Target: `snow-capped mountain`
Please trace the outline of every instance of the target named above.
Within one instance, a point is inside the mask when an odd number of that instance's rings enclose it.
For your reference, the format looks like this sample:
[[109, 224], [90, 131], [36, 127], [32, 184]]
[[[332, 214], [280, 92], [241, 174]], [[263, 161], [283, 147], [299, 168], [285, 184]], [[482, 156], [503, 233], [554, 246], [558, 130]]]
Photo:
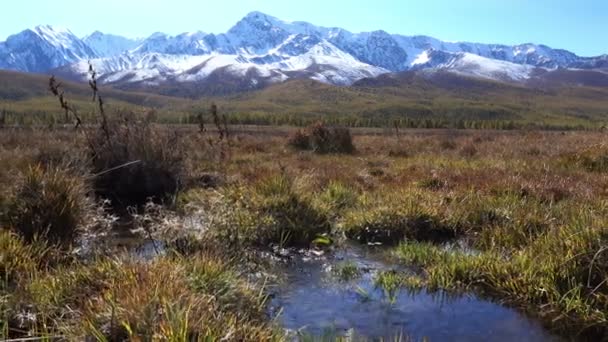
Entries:
[[109, 34], [105, 34], [99, 31], [95, 31], [94, 33], [86, 36], [82, 39], [99, 57], [105, 57], [114, 56], [133, 49], [140, 45], [143, 39], [131, 39], [116, 35]]
[[540, 68], [531, 65], [523, 64], [518, 64], [502, 60], [487, 58], [476, 54], [465, 52], [457, 52], [453, 53], [430, 49], [420, 54], [412, 63], [411, 67], [415, 70], [422, 70], [445, 71], [451, 72], [465, 76], [471, 76], [488, 79], [511, 82], [523, 82], [531, 78], [535, 72]]
[[[327, 83], [346, 85], [358, 79], [377, 76], [389, 70], [365, 64], [326, 41], [298, 42], [296, 36], [264, 55], [224, 54], [188, 55], [153, 52], [124, 54], [113, 57], [95, 59], [91, 62], [100, 76], [100, 81], [110, 83], [144, 82], [154, 86], [164, 81], [193, 82], [202, 81], [218, 69], [222, 69], [233, 76], [250, 77], [252, 88], [256, 87], [260, 79], [265, 79], [271, 83], [284, 81], [297, 74], [306, 74], [306, 77]], [[89, 68], [87, 60], [60, 68], [62, 74], [71, 74], [83, 80], [87, 78]], [[304, 45], [303, 51], [298, 49]]]
[[34, 72], [44, 72], [54, 68], [79, 61], [98, 57], [96, 53], [84, 42], [67, 29], [62, 29], [45, 25], [26, 30], [11, 36], [4, 42], [0, 43], [0, 68], [5, 69]]
[[446, 42], [427, 36], [409, 36], [390, 34], [381, 30], [364, 33], [352, 33], [344, 29], [320, 27], [304, 22], [289, 22], [258, 12], [252, 12], [239, 21], [225, 33], [215, 34], [200, 31], [172, 36], [158, 32], [143, 40], [132, 39], [96, 32], [80, 40], [68, 30], [55, 29], [49, 26], [39, 26], [10, 37], [0, 45], [0, 68], [34, 72], [56, 72], [75, 79], [86, 80], [89, 60], [94, 64], [103, 83], [119, 84], [159, 85], [165, 82], [180, 83], [197, 83], [224, 78], [236, 80], [252, 89], [266, 84], [284, 81], [293, 78], [308, 78], [332, 84], [348, 85], [363, 78], [374, 77], [384, 73], [416, 70], [453, 72], [461, 75], [512, 82], [524, 82], [538, 75], [560, 69], [595, 69], [608, 67], [608, 55], [596, 57], [580, 57], [568, 51], [535, 44], [507, 45], [458, 42]]

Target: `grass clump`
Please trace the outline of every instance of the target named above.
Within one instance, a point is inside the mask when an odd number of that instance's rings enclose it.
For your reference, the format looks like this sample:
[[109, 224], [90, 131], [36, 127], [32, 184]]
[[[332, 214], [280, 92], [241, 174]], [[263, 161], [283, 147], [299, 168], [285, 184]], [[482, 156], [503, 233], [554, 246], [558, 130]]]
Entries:
[[311, 199], [296, 190], [292, 180], [286, 174], [266, 179], [255, 187], [255, 199], [253, 204], [256, 212], [266, 217], [268, 224], [259, 227], [255, 233], [257, 242], [264, 244], [277, 243], [286, 246], [304, 246], [309, 244], [317, 237], [329, 232], [330, 228], [328, 217], [320, 210], [314, 206]]
[[362, 204], [345, 213], [339, 225], [347, 237], [355, 239], [362, 243], [379, 243], [393, 245], [400, 243], [404, 239], [409, 239], [421, 241], [433, 241], [437, 242], [449, 240], [455, 237], [456, 229], [446, 225], [438, 218], [436, 209], [424, 206], [423, 194], [413, 192], [409, 193], [391, 194], [374, 198], [364, 199]]
[[437, 177], [428, 177], [430, 178], [422, 179], [418, 184], [418, 186], [425, 189], [434, 190], [440, 190], [445, 188], [449, 186], [448, 185], [446, 181], [441, 179]]
[[310, 195], [298, 189], [293, 180], [286, 175], [276, 175], [267, 178], [250, 187], [241, 187], [237, 186], [227, 189], [215, 206], [212, 221], [212, 232], [221, 243], [239, 247], [248, 246], [267, 247], [271, 245], [277, 245], [283, 247], [308, 247], [319, 237], [330, 233], [330, 221], [326, 211], [316, 205]]
[[171, 134], [168, 130], [155, 125], [147, 118], [139, 118], [135, 116], [126, 116], [100, 126], [96, 133], [89, 143], [92, 157], [92, 171], [97, 175], [94, 179], [95, 192], [104, 199], [109, 199], [114, 207], [141, 206], [152, 200], [156, 203], [162, 203], [172, 200], [179, 191], [184, 173], [184, 163], [183, 150], [179, 144], [180, 140], [176, 133]]
[[324, 124], [319, 122], [310, 126], [304, 130], [298, 130], [288, 139], [288, 145], [299, 150], [311, 150], [317, 153], [323, 154], [330, 153], [344, 153], [348, 154], [356, 152], [353, 144], [353, 140], [349, 129], [342, 127], [329, 127]]
[[89, 191], [85, 181], [80, 177], [58, 167], [48, 167], [44, 169], [39, 166], [33, 166], [26, 171], [16, 188], [15, 192], [7, 207], [6, 217], [7, 225], [30, 242], [37, 237], [43, 238], [52, 243], [72, 244], [82, 231], [86, 222], [90, 217], [94, 207], [94, 202], [88, 195]]
[[355, 279], [361, 275], [361, 271], [355, 262], [350, 261], [346, 261], [339, 264], [332, 270], [332, 273], [339, 279], [343, 281], [349, 281]]
[[48, 247], [41, 243], [28, 244], [19, 236], [8, 230], [0, 229], [0, 290], [6, 290], [15, 286], [20, 281], [28, 279], [42, 267], [43, 263], [50, 262], [52, 258], [49, 256], [51, 251]]
[[23, 289], [34, 280], [38, 278], [53, 267], [60, 264], [67, 264], [72, 258], [56, 248], [48, 245], [41, 241], [26, 242], [16, 233], [6, 229], [0, 229], [0, 340], [31, 336], [30, 330], [39, 334], [45, 331], [44, 327], [38, 326], [32, 329], [31, 305], [24, 303], [31, 296]]
[[39, 329], [36, 325], [44, 324], [51, 333], [64, 336], [69, 340], [168, 340], [179, 341], [208, 340], [234, 340], [245, 341], [278, 340], [278, 336], [267, 320], [264, 309], [265, 299], [260, 290], [242, 280], [230, 264], [218, 257], [210, 254], [199, 254], [191, 258], [163, 257], [148, 263], [110, 258], [102, 258], [88, 264], [81, 263], [68, 267], [62, 267], [34, 279], [25, 289], [26, 293], [20, 300], [32, 310], [36, 318], [32, 326], [20, 328], [34, 330]]
[[573, 154], [568, 155], [563, 158], [563, 163], [567, 165], [577, 165], [583, 169], [590, 172], [594, 172], [603, 173], [608, 172], [608, 150], [603, 146], [598, 146], [600, 147], [595, 147]]
[[401, 275], [395, 271], [390, 270], [380, 272], [375, 276], [374, 281], [376, 288], [382, 289], [384, 296], [388, 300], [390, 304], [394, 304], [402, 287], [403, 281]]
[[325, 208], [331, 215], [336, 216], [345, 210], [354, 207], [358, 200], [358, 193], [351, 187], [341, 182], [335, 181], [331, 181], [320, 195], [318, 198], [319, 205]]
[[576, 223], [568, 225], [542, 235], [525, 247], [508, 256], [492, 251], [477, 253], [467, 253], [461, 250], [447, 249], [433, 245], [410, 242], [402, 244], [397, 250], [396, 254], [404, 263], [421, 265], [425, 271], [425, 285], [431, 289], [477, 290], [489, 296], [499, 298], [526, 309], [539, 316], [556, 329], [568, 334], [574, 333], [595, 338], [605, 338], [608, 328], [608, 285], [608, 271], [605, 252], [608, 234], [605, 229], [605, 221], [586, 218]]

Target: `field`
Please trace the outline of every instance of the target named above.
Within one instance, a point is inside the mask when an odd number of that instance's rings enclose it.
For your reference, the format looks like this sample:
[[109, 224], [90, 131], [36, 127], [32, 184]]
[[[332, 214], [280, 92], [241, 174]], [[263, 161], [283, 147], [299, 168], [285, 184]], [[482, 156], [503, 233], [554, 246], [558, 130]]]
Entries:
[[[336, 131], [319, 124], [306, 130], [290, 127], [206, 125], [204, 132], [194, 125], [157, 125], [138, 115], [95, 127], [6, 128], [0, 131], [0, 222], [5, 229], [0, 232], [0, 338], [40, 337], [49, 339], [92, 340], [285, 340], [291, 338], [266, 309], [275, 269], [269, 259], [306, 249], [328, 254], [345, 244], [379, 245], [392, 261], [416, 272], [394, 270], [376, 275], [376, 285], [389, 293], [396, 288], [456, 293], [469, 292], [514, 308], [541, 322], [546, 329], [565, 338], [588, 340], [608, 339], [608, 220], [608, 147], [605, 133], [594, 131], [521, 131], [360, 128]], [[350, 263], [338, 270], [343, 278], [355, 277], [363, 271]], [[138, 253], [137, 246], [153, 243], [152, 252]]]

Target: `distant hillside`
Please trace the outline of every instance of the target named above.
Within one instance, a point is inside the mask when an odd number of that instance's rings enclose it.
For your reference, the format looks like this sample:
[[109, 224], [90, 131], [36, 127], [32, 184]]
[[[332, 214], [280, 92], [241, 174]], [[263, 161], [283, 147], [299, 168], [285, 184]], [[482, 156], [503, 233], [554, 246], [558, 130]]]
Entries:
[[[0, 70], [0, 101], [21, 101], [43, 96], [51, 96], [48, 88], [49, 80], [49, 76], [47, 75]], [[137, 105], [155, 107], [161, 107], [184, 101], [181, 99], [177, 99], [151, 93], [145, 93], [127, 92], [103, 86], [103, 94], [108, 100], [113, 99]], [[57, 78], [63, 85], [68, 95], [81, 99], [85, 99], [91, 96], [91, 90], [88, 84], [66, 81], [57, 76]]]
[[345, 117], [370, 122], [377, 126], [382, 122], [390, 122], [407, 118], [419, 120], [431, 119], [451, 122], [480, 120], [511, 121], [533, 124], [565, 125], [569, 126], [602, 124], [608, 120], [608, 88], [584, 87], [566, 87], [546, 89], [532, 88], [461, 76], [450, 73], [440, 73], [426, 74], [406, 72], [399, 74], [387, 74], [374, 79], [365, 79], [357, 82], [351, 87], [338, 87], [309, 80], [297, 80], [271, 86], [258, 91], [236, 95], [215, 100], [228, 112], [241, 113], [273, 113], [289, 116], [307, 115], [321, 118], [328, 115]]
[[[102, 86], [102, 93], [106, 99], [109, 108], [132, 110], [143, 107], [155, 108], [163, 121], [180, 123], [191, 122], [201, 113], [206, 114], [212, 101], [217, 103], [222, 114], [227, 114], [231, 122], [259, 124], [305, 124], [318, 119], [350, 125], [369, 126], [389, 126], [396, 121], [413, 120], [419, 124], [461, 127], [464, 122], [485, 122], [514, 123], [518, 126], [530, 125], [568, 127], [582, 126], [589, 127], [598, 127], [608, 122], [608, 88], [583, 86], [531, 87], [463, 76], [447, 72], [420, 72], [389, 73], [376, 78], [361, 79], [352, 86], [335, 86], [311, 80], [294, 80], [268, 86], [259, 90], [225, 96], [209, 96], [195, 100], [137, 92], [130, 92]], [[60, 113], [55, 99], [47, 92], [48, 76], [2, 71], [0, 75], [0, 109], [4, 108], [16, 113]], [[90, 103], [90, 90], [88, 85], [66, 82], [66, 92], [70, 98], [86, 108]]]

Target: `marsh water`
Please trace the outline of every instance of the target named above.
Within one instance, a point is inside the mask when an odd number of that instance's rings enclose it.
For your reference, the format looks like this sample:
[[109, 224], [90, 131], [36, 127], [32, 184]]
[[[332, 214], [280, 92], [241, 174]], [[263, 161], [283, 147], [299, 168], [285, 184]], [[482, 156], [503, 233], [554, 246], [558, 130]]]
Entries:
[[[386, 256], [383, 247], [370, 247], [347, 243], [333, 251], [319, 255], [309, 250], [301, 251], [284, 251], [280, 262], [274, 263], [274, 273], [280, 276], [271, 290], [269, 313], [296, 336], [321, 337], [351, 336], [357, 338], [392, 341], [400, 337], [415, 341], [515, 341], [519, 342], [534, 341], [559, 341], [563, 340], [544, 329], [538, 322], [511, 308], [483, 299], [471, 294], [449, 295], [443, 292], [413, 291], [403, 288], [391, 296], [375, 285], [374, 279], [377, 274], [384, 271], [414, 272], [417, 271], [394, 263]], [[133, 250], [140, 257], [151, 259], [164, 252], [164, 246], [158, 242], [147, 241]], [[360, 273], [351, 279], [341, 279], [333, 271], [345, 263], [356, 266]]]
[[[383, 290], [374, 286], [374, 277], [377, 272], [394, 269], [378, 250], [352, 245], [348, 245], [336, 251], [322, 256], [311, 254], [298, 255], [282, 266], [285, 278], [275, 289], [270, 305], [271, 313], [288, 329], [302, 333], [306, 336], [355, 336], [364, 338], [393, 340], [399, 336], [406, 336], [415, 341], [427, 339], [433, 341], [559, 341], [557, 337], [544, 330], [540, 324], [514, 310], [489, 301], [483, 300], [473, 295], [449, 296], [444, 293], [431, 294], [424, 291], [411, 292], [402, 288], [392, 299], [388, 297]], [[360, 276], [350, 280], [339, 280], [331, 270], [348, 261], [362, 270]]]

